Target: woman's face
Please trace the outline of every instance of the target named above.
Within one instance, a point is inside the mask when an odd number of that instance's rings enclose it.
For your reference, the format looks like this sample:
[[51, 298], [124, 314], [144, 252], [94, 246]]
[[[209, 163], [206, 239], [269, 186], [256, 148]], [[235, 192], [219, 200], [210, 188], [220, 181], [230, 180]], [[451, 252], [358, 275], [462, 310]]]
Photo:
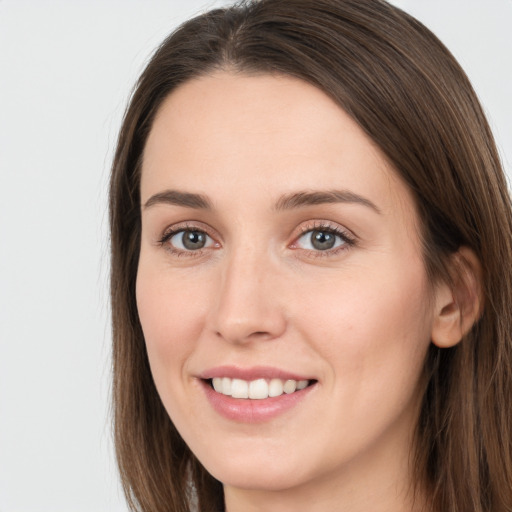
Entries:
[[141, 177], [142, 237], [137, 282], [137, 303], [154, 380], [165, 407], [183, 438], [205, 467], [229, 489], [279, 490], [321, 485], [334, 481], [355, 481], [363, 474], [368, 482], [393, 479], [407, 471], [407, 456], [418, 409], [418, 384], [432, 329], [433, 307], [419, 242], [418, 219], [411, 195], [382, 154], [352, 119], [320, 90], [290, 77], [236, 75], [222, 72], [185, 83], [166, 99], [156, 118], [145, 149]]

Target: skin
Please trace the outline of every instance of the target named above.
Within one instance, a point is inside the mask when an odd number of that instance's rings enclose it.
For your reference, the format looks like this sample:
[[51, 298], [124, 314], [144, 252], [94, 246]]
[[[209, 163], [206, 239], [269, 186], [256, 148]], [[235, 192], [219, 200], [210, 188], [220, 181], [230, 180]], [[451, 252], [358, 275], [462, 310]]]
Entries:
[[[278, 76], [248, 76], [223, 71], [191, 81], [172, 92], [158, 112], [145, 149], [141, 178], [142, 238], [137, 283], [137, 302], [153, 376], [165, 408], [190, 448], [211, 474], [224, 483], [227, 511], [415, 511], [411, 502], [409, 457], [412, 436], [418, 413], [420, 373], [431, 338], [439, 337], [440, 315], [453, 298], [447, 287], [428, 284], [418, 234], [418, 219], [411, 193], [382, 154], [354, 121], [322, 91], [294, 78]], [[318, 380], [313, 389], [294, 407], [268, 421], [251, 424], [230, 420], [218, 414], [207, 400], [198, 374], [221, 364], [241, 367], [272, 366]], [[283, 196], [304, 191], [346, 191], [362, 200], [275, 207]], [[178, 247], [180, 236], [160, 243], [168, 228], [199, 230], [208, 234], [206, 248], [187, 251]], [[308, 232], [319, 226], [350, 234], [353, 244], [336, 237], [337, 248], [322, 251], [311, 246]], [[170, 190], [202, 195], [211, 206], [172, 204], [156, 196]]]

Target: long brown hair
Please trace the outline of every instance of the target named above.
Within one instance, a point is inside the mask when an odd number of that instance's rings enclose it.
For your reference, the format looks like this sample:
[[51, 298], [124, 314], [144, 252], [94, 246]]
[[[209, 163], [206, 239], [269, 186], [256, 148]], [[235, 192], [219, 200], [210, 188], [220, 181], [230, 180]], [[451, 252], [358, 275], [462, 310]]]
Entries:
[[503, 512], [512, 510], [512, 246], [512, 219], [510, 198], [490, 129], [469, 80], [450, 53], [429, 30], [405, 13], [381, 0], [256, 0], [205, 13], [185, 23], [159, 47], [138, 82], [121, 128], [111, 176], [110, 209], [112, 259], [111, 286], [113, 329], [113, 399], [116, 452], [125, 492], [132, 510], [150, 512], [223, 510], [222, 486], [198, 462], [178, 434], [161, 403], [152, 380], [135, 300], [135, 287], [141, 231], [139, 188], [142, 152], [154, 118], [163, 100], [180, 84], [214, 70], [229, 69], [244, 73], [278, 73], [291, 75], [311, 83], [333, 98], [378, 145], [414, 194], [422, 225], [425, 264], [431, 280], [448, 279], [447, 258], [463, 245], [473, 250], [481, 262], [485, 308], [479, 321], [457, 346], [449, 349], [430, 348], [425, 365], [426, 384], [414, 448], [415, 482], [428, 492], [434, 512]]

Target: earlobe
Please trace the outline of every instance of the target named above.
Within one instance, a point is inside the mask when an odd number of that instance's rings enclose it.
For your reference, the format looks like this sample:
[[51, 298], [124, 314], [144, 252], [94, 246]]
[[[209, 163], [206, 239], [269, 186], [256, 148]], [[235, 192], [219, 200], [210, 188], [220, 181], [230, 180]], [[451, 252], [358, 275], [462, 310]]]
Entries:
[[466, 247], [462, 247], [456, 253], [452, 255], [450, 263], [451, 283], [441, 282], [436, 288], [434, 317], [431, 338], [433, 343], [440, 348], [446, 348], [454, 346], [461, 341], [462, 337], [467, 334], [480, 317], [483, 311], [482, 271], [480, 261], [474, 252]]

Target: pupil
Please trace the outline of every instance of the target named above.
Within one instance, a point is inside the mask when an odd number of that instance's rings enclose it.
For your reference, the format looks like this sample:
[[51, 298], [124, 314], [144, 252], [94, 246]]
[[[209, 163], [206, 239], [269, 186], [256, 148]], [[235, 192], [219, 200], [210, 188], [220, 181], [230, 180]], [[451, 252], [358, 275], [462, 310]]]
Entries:
[[195, 250], [203, 248], [205, 244], [206, 240], [205, 234], [201, 232], [195, 231], [186, 231], [183, 235], [182, 240], [183, 246], [187, 249], [191, 250]]
[[311, 235], [311, 242], [313, 247], [319, 250], [327, 250], [332, 248], [335, 244], [335, 235], [331, 233], [322, 231], [313, 231]]

